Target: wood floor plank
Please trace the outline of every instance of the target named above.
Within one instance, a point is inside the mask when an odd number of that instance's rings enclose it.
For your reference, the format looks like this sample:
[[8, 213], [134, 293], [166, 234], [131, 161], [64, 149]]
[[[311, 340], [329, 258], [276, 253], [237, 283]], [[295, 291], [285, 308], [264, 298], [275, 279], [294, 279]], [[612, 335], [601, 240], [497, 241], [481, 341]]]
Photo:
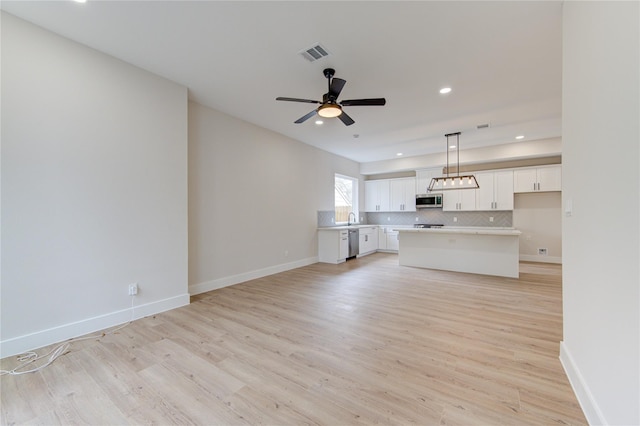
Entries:
[[[557, 424], [587, 424], [557, 357], [562, 334], [561, 265], [520, 263], [520, 279], [502, 278], [398, 266], [397, 255], [379, 253], [337, 265], [315, 264], [195, 296], [190, 305], [136, 321], [114, 333], [71, 344], [71, 351], [43, 370], [29, 375], [0, 377], [1, 424], [108, 424], [322, 424], [518, 425]], [[15, 359], [0, 360], [3, 369], [16, 367]]]

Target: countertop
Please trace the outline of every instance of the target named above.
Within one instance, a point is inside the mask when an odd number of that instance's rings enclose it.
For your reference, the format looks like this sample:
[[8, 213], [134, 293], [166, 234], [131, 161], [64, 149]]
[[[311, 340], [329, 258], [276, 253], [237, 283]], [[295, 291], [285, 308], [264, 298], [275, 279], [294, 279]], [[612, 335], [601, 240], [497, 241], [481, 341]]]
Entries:
[[[322, 227], [318, 227], [317, 230], [323, 230], [321, 231], [329, 230], [327, 231], [336, 230], [340, 230], [359, 229], [363, 228], [382, 227], [388, 228], [391, 227], [400, 229], [404, 229], [404, 225], [391, 225], [369, 224], [354, 224], [349, 226], [345, 225], [341, 226]], [[406, 225], [407, 229], [413, 227], [410, 225]]]
[[400, 232], [427, 233], [436, 234], [440, 234], [444, 233], [453, 234], [482, 235], [514, 236], [520, 236], [522, 232], [514, 228], [492, 227], [456, 227], [446, 226], [441, 228], [406, 228], [400, 227], [393, 229]]

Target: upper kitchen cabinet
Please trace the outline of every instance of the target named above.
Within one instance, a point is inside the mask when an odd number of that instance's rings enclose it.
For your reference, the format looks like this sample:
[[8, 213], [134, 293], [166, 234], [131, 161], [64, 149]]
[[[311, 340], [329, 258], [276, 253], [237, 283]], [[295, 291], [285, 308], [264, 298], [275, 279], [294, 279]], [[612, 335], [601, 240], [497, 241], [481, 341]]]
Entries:
[[416, 211], [415, 197], [416, 195], [416, 178], [400, 178], [398, 179], [392, 179], [389, 181], [390, 185], [390, 211]]
[[443, 211], [471, 211], [476, 210], [476, 194], [477, 190], [473, 189], [462, 189], [460, 190], [449, 190], [443, 191]]
[[514, 172], [514, 193], [534, 192], [557, 191], [561, 191], [561, 165], [546, 166], [516, 169]]
[[481, 211], [492, 210], [514, 210], [514, 173], [512, 170], [502, 171], [480, 172], [474, 174], [480, 187], [476, 190], [476, 209]]
[[365, 181], [365, 212], [373, 212], [390, 211], [390, 180], [372, 180], [370, 181]]
[[442, 168], [435, 168], [431, 169], [424, 169], [416, 171], [416, 183], [415, 194], [423, 194], [427, 193], [427, 189], [430, 184], [432, 179], [436, 177], [440, 177], [443, 175]]

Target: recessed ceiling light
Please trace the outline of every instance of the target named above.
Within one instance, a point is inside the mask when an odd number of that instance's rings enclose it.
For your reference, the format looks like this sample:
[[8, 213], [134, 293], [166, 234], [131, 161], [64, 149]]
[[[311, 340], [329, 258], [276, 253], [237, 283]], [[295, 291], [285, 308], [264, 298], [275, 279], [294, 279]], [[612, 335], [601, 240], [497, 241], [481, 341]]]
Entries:
[[456, 147], [456, 145], [451, 145], [450, 144], [449, 149], [455, 149]]
[[402, 154], [404, 153], [398, 153], [395, 155], [400, 156], [404, 155]]
[[447, 94], [447, 93], [451, 92], [452, 89], [449, 87], [445, 87], [441, 89], [440, 89], [439, 93], [443, 94]]
[[86, 3], [87, 0], [74, 0], [75, 2], [80, 3]]
[[519, 135], [515, 137], [515, 139], [519, 140], [524, 138], [524, 135]]
[[323, 123], [323, 121], [321, 120], [316, 120], [315, 123], [317, 125], [322, 125]]

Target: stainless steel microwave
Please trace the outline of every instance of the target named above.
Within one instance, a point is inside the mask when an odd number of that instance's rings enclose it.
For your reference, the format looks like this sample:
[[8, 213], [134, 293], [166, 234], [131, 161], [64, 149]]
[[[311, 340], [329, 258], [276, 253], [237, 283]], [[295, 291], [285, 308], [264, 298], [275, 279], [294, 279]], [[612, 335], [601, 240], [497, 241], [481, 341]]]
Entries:
[[440, 193], [428, 194], [416, 194], [416, 209], [427, 208], [442, 208], [443, 195]]

